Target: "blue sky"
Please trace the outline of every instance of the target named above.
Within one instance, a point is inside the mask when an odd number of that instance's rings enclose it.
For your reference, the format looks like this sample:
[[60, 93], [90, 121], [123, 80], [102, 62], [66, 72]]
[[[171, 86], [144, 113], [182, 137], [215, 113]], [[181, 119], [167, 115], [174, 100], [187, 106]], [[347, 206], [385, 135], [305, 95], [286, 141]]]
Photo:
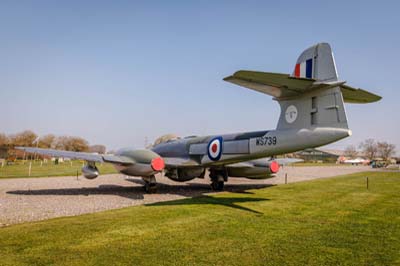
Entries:
[[146, 137], [150, 142], [160, 135], [171, 132], [181, 135], [225, 133], [275, 128], [279, 112], [278, 104], [265, 95], [224, 82], [222, 78], [240, 69], [287, 73], [291, 73], [298, 55], [306, 48], [318, 42], [329, 42], [334, 50], [339, 77], [351, 85], [372, 91], [384, 97], [381, 102], [368, 105], [347, 105], [347, 113], [353, 136], [329, 147], [343, 148], [349, 144], [356, 144], [367, 138], [390, 141], [400, 147], [399, 103], [400, 93], [398, 86], [400, 54], [400, 29], [399, 3], [393, 1], [244, 1], [0, 1], [0, 114], [0, 131], [8, 134], [30, 129], [40, 134], [74, 135], [84, 137], [92, 144], [101, 143], [112, 149], [127, 146], [143, 147]]

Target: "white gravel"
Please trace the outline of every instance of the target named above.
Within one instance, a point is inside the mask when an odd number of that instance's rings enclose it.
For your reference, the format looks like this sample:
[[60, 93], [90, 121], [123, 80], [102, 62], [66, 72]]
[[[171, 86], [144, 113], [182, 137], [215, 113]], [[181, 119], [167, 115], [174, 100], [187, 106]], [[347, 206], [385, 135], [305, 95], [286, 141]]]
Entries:
[[[88, 180], [82, 177], [65, 177], [0, 179], [0, 227], [30, 221], [35, 221], [64, 216], [70, 216], [156, 202], [165, 201], [197, 196], [211, 192], [208, 178], [202, 179], [197, 179], [184, 183], [174, 182], [160, 175], [156, 178], [159, 183], [157, 194], [144, 194], [141, 178], [128, 178], [119, 174], [101, 176], [94, 180]], [[319, 178], [329, 177], [371, 170], [371, 168], [363, 166], [290, 167], [286, 165], [275, 178], [263, 180], [250, 180], [242, 178], [231, 178], [225, 186], [226, 191], [241, 191], [249, 189], [261, 188], [271, 184], [281, 184], [285, 182], [285, 174], [287, 173], [289, 183]]]

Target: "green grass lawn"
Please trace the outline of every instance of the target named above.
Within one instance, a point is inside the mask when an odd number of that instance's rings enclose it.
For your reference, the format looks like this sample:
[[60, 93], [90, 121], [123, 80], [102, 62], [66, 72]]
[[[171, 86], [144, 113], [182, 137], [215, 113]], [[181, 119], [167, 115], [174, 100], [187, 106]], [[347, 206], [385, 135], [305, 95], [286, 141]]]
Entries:
[[[400, 265], [400, 173], [383, 173], [373, 172], [276, 186], [239, 193], [223, 193], [196, 198], [121, 209], [74, 217], [52, 219], [45, 221], [0, 228], [0, 265], [319, 265]], [[369, 177], [370, 189], [366, 189], [365, 176]]]
[[[78, 170], [79, 175], [81, 175], [81, 169], [83, 165], [83, 161], [75, 160], [77, 161], [66, 162], [56, 165], [52, 162], [45, 163], [41, 164], [40, 161], [32, 161], [31, 173], [31, 177], [38, 177], [61, 176], [67, 176], [76, 175]], [[29, 177], [29, 161], [26, 161], [24, 164], [20, 161], [12, 165], [4, 165], [2, 168], [0, 164], [0, 179], [4, 178]], [[96, 164], [101, 174], [105, 174], [116, 173], [116, 171], [111, 164]]]

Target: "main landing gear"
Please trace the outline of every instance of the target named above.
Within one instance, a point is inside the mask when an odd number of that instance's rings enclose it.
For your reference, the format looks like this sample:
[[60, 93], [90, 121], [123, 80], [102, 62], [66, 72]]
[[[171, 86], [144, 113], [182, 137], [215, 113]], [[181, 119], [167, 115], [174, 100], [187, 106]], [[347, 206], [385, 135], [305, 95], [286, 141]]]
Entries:
[[214, 170], [210, 169], [210, 176], [209, 174], [211, 181], [211, 188], [215, 191], [223, 191], [224, 187], [224, 182], [227, 181], [227, 176], [226, 171], [222, 170]]
[[145, 192], [150, 194], [155, 193], [156, 193], [157, 189], [157, 185], [155, 176], [153, 174], [152, 176], [146, 177], [142, 177], [142, 179], [144, 182], [145, 183], [144, 188]]

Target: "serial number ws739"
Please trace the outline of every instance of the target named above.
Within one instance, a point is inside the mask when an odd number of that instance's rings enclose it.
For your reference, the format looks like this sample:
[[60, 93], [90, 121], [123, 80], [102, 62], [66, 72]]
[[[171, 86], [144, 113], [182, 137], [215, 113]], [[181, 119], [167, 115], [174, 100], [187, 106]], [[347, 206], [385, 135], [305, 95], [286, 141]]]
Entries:
[[265, 136], [257, 138], [256, 139], [256, 146], [269, 146], [276, 145], [277, 143], [277, 137], [275, 136]]

